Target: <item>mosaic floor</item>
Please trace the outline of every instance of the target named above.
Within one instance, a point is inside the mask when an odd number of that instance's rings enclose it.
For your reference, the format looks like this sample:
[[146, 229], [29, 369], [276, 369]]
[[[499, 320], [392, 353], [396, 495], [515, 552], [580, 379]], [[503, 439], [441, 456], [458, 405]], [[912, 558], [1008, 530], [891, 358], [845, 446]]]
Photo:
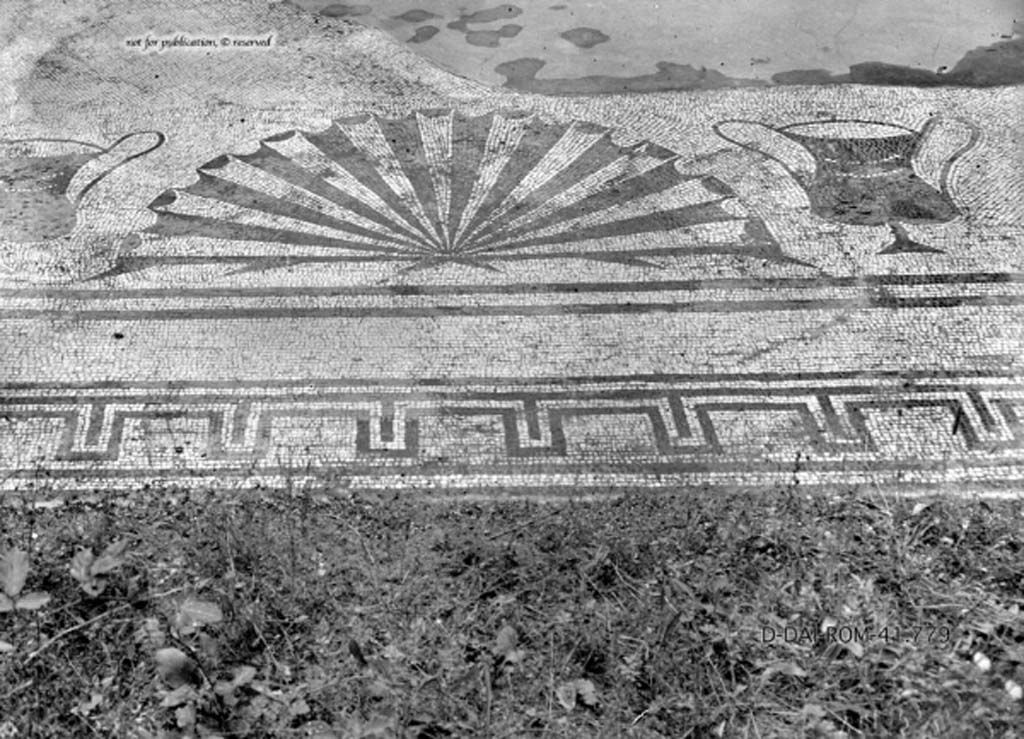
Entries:
[[633, 488], [878, 488], [902, 492], [1019, 494], [1024, 477], [1024, 88], [829, 85], [588, 96], [543, 95], [490, 87], [441, 70], [380, 30], [320, 17], [293, 5], [189, 1], [169, 11], [142, 3], [100, 4], [78, 16], [25, 13], [7, 50], [6, 111], [0, 143], [0, 490], [82, 491], [167, 483], [240, 487], [326, 480], [339, 489], [407, 492], [423, 496], [600, 495]]

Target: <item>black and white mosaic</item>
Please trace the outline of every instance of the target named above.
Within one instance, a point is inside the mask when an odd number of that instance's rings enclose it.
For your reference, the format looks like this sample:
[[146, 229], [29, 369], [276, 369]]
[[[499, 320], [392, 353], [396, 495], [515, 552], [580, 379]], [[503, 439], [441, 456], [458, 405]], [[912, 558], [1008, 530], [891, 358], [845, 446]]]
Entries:
[[[266, 51], [218, 51], [215, 66], [200, 51], [131, 52], [131, 66], [102, 51], [126, 84], [94, 107], [76, 86], [41, 77], [25, 83], [37, 107], [0, 129], [0, 482], [3, 490], [127, 488], [145, 484], [280, 485], [302, 478], [342, 488], [436, 495], [599, 494], [627, 489], [885, 486], [894, 490], [1020, 491], [1024, 386], [1024, 175], [1017, 89], [799, 88], [561, 99], [490, 90], [442, 73], [374, 31], [325, 40], [311, 27], [280, 27]], [[156, 74], [178, 81], [204, 79], [202, 94], [186, 106], [173, 85], [153, 89], [146, 107], [114, 104]], [[198, 26], [213, 10], [194, 2], [181, 17]], [[236, 3], [237, 36], [261, 37]], [[253, 54], [263, 54], [271, 82], [254, 73]], [[309, 16], [278, 8], [279, 18], [300, 26]], [[311, 74], [309, 58], [336, 61]]]
[[526, 383], [512, 379], [424, 383], [329, 381], [158, 385], [80, 386], [19, 386], [7, 390], [4, 431], [24, 453], [34, 448], [38, 457], [7, 459], [8, 488], [43, 479], [70, 490], [104, 482], [155, 478], [197, 485], [217, 477], [273, 481], [285, 477], [319, 478], [352, 489], [463, 490], [507, 484], [542, 495], [550, 486], [565, 492], [576, 480], [590, 488], [621, 489], [636, 485], [670, 486], [683, 480], [711, 487], [754, 487], [773, 483], [818, 486], [838, 483], [900, 485], [1018, 483], [1024, 473], [1024, 388], [1019, 377], [994, 374], [952, 377], [820, 373], [807, 375], [657, 376], [554, 378]]

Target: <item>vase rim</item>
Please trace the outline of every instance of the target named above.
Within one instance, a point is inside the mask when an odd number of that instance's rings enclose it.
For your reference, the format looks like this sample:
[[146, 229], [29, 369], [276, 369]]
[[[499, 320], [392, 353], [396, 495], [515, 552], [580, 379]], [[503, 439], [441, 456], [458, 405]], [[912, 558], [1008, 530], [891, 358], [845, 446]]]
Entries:
[[824, 140], [822, 141], [841, 139], [864, 140], [920, 136], [919, 131], [897, 124], [866, 120], [850, 119], [827, 120], [800, 122], [776, 128], [779, 132]]

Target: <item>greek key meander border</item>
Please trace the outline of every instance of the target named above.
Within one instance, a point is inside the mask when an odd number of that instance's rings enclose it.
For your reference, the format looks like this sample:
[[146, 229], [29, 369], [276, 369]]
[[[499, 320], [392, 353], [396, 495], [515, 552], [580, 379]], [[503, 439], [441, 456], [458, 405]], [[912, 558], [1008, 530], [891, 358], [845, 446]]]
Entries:
[[[1024, 378], [1005, 373], [896, 373], [825, 373], [782, 375], [652, 376], [561, 379], [386, 382], [338, 380], [232, 383], [126, 384], [44, 386], [25, 384], [0, 389], [0, 417], [12, 421], [48, 420], [60, 423], [59, 440], [43, 464], [49, 477], [145, 478], [154, 474], [238, 476], [300, 471], [368, 476], [460, 476], [472, 486], [474, 476], [534, 477], [585, 474], [597, 467], [610, 474], [640, 475], [769, 476], [797, 464], [802, 471], [826, 475], [831, 472], [930, 471], [940, 464], [992, 471], [993, 479], [1024, 465]], [[123, 458], [127, 429], [138, 419], [200, 422], [202, 458], [160, 468], [134, 466]], [[273, 463], [275, 423], [298, 418], [313, 426], [319, 421], [348, 424], [344, 442], [352, 461]], [[928, 456], [900, 457], [871, 431], [871, 418], [880, 414], [892, 424], [893, 414], [922, 409], [938, 410], [944, 422], [934, 430], [953, 445]], [[500, 448], [502, 460], [432, 459], [423, 454], [432, 444], [430, 419], [488, 419], [494, 426], [477, 432]], [[646, 449], [609, 454], [598, 445], [581, 453], [573, 444], [572, 422], [584, 417], [619, 420], [626, 415], [644, 420]], [[774, 423], [764, 423], [765, 414], [785, 414], [790, 422], [781, 440], [794, 443], [778, 453], [751, 454], [749, 441], [732, 448], [717, 413], [739, 414], [752, 423], [762, 422], [758, 443], [780, 442]], [[38, 476], [39, 470], [7, 466], [8, 474], [18, 479]], [[803, 462], [793, 449], [806, 450]]]

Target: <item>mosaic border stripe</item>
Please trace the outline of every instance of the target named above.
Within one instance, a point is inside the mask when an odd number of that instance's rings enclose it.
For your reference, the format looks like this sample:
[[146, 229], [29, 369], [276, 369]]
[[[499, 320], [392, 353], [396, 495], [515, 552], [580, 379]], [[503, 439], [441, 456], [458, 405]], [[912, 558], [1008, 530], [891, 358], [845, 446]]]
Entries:
[[13, 297], [83, 300], [125, 297], [234, 297], [239, 295], [267, 297], [299, 293], [305, 295], [376, 295], [383, 296], [430, 295], [570, 293], [605, 292], [651, 292], [708, 289], [728, 290], [745, 289], [768, 289], [773, 291], [790, 288], [845, 287], [882, 287], [984, 284], [1024, 284], [1024, 273], [992, 272], [988, 273], [934, 273], [845, 276], [738, 278], [717, 278], [650, 281], [632, 283], [614, 282], [554, 282], [487, 284], [400, 284], [385, 286], [302, 286], [181, 288], [113, 288], [109, 289], [58, 287], [21, 289], [0, 288], [0, 298]]
[[686, 303], [563, 304], [548, 306], [432, 306], [417, 308], [395, 308], [379, 307], [359, 308], [339, 306], [266, 308], [244, 307], [131, 310], [66, 310], [50, 308], [0, 311], [0, 320], [52, 319], [70, 315], [84, 321], [174, 321], [252, 319], [347, 318], [482, 317], [634, 314], [649, 313], [701, 313], [764, 312], [806, 310], [949, 308], [980, 306], [1024, 306], [1024, 296], [955, 296], [912, 299], [886, 299], [880, 302], [855, 300], [787, 300], [700, 302]]
[[[853, 310], [1016, 306], [1024, 304], [1024, 275], [979, 274], [890, 276], [885, 279], [851, 278], [832, 279], [716, 280], [679, 280], [650, 283], [515, 284], [501, 285], [414, 285], [320, 288], [208, 288], [112, 290], [60, 289], [0, 291], [0, 319], [21, 320], [71, 318], [96, 321], [168, 321], [237, 319], [479, 317], [765, 312], [813, 310]], [[487, 296], [502, 295], [501, 303], [488, 302]]]

